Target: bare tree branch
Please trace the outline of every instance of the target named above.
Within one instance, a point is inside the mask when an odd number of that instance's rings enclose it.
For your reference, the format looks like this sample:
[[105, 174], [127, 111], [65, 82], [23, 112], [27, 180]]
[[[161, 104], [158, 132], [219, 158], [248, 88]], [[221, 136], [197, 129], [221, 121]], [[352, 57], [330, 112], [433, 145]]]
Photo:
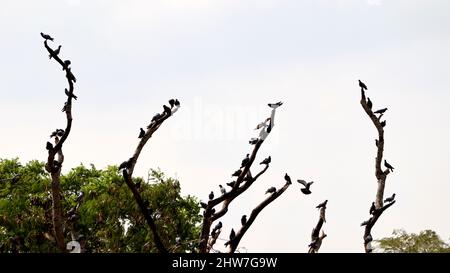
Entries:
[[360, 103], [367, 114], [372, 121], [377, 130], [378, 134], [378, 138], [375, 143], [377, 148], [377, 155], [375, 159], [375, 175], [377, 179], [378, 186], [375, 201], [375, 211], [371, 214], [373, 215], [367, 222], [363, 238], [364, 242], [365, 252], [368, 253], [372, 252], [371, 242], [373, 239], [371, 235], [371, 229], [375, 224], [378, 219], [384, 211], [395, 203], [395, 201], [383, 207], [383, 199], [386, 179], [390, 172], [389, 168], [383, 171], [381, 167], [381, 163], [383, 159], [384, 145], [384, 125], [387, 123], [384, 121], [380, 121], [383, 114], [377, 117], [373, 111], [366, 98], [364, 89], [361, 87], [361, 99]]
[[[74, 88], [73, 84], [76, 80], [69, 67], [70, 63], [66, 61], [64, 62], [58, 57], [60, 47], [57, 52], [49, 47], [45, 38], [44, 45], [51, 57], [58, 62], [66, 73], [69, 89], [66, 94], [67, 98], [63, 110], [66, 114], [67, 124], [65, 130], [60, 130], [58, 134], [54, 135], [55, 139], [55, 145], [47, 144], [48, 155], [47, 162], [45, 167], [46, 171], [50, 173], [52, 180], [52, 218], [56, 242], [59, 250], [65, 252], [65, 248], [63, 226], [63, 215], [61, 201], [61, 196], [60, 179], [62, 163], [64, 162], [64, 156], [62, 151], [62, 147], [68, 136], [71, 130], [72, 122], [72, 98], [76, 97], [73, 95]], [[54, 159], [57, 154], [57, 160]]]
[[327, 236], [322, 230], [322, 235], [319, 235], [321, 229], [324, 222], [326, 222], [325, 217], [326, 205], [325, 205], [321, 207], [320, 208], [320, 215], [319, 220], [316, 226], [313, 230], [311, 236], [311, 242], [309, 246], [309, 250], [308, 253], [317, 253], [321, 246], [323, 239]]

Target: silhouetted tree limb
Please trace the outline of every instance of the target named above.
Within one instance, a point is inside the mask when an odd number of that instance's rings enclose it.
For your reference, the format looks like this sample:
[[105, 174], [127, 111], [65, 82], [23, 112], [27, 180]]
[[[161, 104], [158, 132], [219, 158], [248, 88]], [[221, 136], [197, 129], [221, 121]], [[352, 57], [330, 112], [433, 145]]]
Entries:
[[122, 172], [125, 182], [132, 192], [135, 199], [144, 217], [152, 232], [155, 244], [160, 253], [167, 253], [168, 251], [165, 246], [164, 246], [160, 237], [158, 234], [156, 226], [153, 217], [152, 218], [153, 211], [146, 203], [142, 198], [134, 182], [132, 177], [135, 166], [141, 152], [147, 142], [152, 136], [154, 132], [156, 132], [165, 120], [166, 120], [171, 116], [178, 110], [179, 106], [177, 106], [172, 108], [170, 113], [163, 111], [159, 116], [159, 117], [152, 121], [147, 128], [144, 135], [140, 140], [136, 149], [132, 157], [122, 164], [124, 168]]
[[[71, 130], [72, 122], [72, 101], [74, 88], [73, 84], [76, 80], [69, 66], [71, 62], [63, 62], [55, 51], [49, 47], [45, 39], [44, 45], [51, 57], [59, 63], [65, 72], [69, 87], [67, 94], [67, 98], [63, 110], [66, 114], [67, 124], [65, 130], [61, 131], [59, 136], [55, 134], [55, 145], [47, 145], [48, 153], [48, 158], [45, 167], [46, 171], [50, 173], [52, 181], [52, 217], [56, 243], [60, 251], [65, 252], [66, 250], [64, 241], [63, 220], [63, 215], [61, 201], [61, 196], [60, 179], [62, 163], [64, 162], [64, 156], [62, 151], [62, 147], [68, 136]], [[55, 155], [58, 158], [55, 160]]]
[[375, 201], [375, 210], [373, 213], [371, 218], [367, 221], [369, 223], [365, 227], [364, 238], [363, 236], [365, 252], [368, 253], [372, 252], [371, 242], [373, 239], [371, 234], [371, 230], [375, 224], [378, 219], [384, 211], [395, 203], [395, 201], [383, 207], [383, 199], [386, 179], [390, 172], [389, 168], [383, 171], [381, 167], [381, 163], [383, 159], [384, 145], [384, 129], [383, 122], [379, 120], [381, 120], [382, 114], [377, 117], [369, 106], [366, 98], [364, 89], [361, 87], [361, 99], [360, 103], [367, 114], [372, 121], [378, 133], [378, 138], [375, 143], [377, 148], [377, 155], [375, 159], [375, 175], [377, 179], [378, 186]]
[[315, 228], [313, 228], [311, 236], [311, 242], [309, 246], [309, 250], [308, 253], [317, 253], [321, 246], [323, 240], [327, 235], [322, 231], [322, 235], [319, 236], [319, 234], [324, 222], [326, 222], [325, 217], [326, 206], [324, 206], [320, 208], [320, 215], [319, 220]]

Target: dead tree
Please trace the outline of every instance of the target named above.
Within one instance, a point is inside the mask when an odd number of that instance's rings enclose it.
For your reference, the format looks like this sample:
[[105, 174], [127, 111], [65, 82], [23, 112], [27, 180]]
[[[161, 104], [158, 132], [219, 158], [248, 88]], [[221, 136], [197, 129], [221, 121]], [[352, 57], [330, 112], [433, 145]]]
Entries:
[[133, 156], [119, 166], [119, 169], [123, 170], [122, 173], [125, 181], [130, 190], [132, 191], [134, 198], [146, 220], [151, 230], [156, 247], [162, 253], [167, 253], [168, 251], [158, 234], [156, 226], [152, 215], [153, 213], [153, 209], [148, 207], [148, 202], [143, 199], [134, 182], [132, 177], [135, 166], [141, 152], [148, 140], [152, 137], [153, 133], [157, 131], [164, 121], [174, 114], [179, 109], [180, 103], [176, 100], [169, 100], [171, 107], [164, 105], [164, 109], [162, 113], [157, 113], [153, 118], [151, 122], [147, 127], [147, 131], [141, 128], [141, 132], [139, 135], [140, 140], [134, 153]]
[[378, 137], [375, 141], [377, 149], [377, 155], [375, 159], [375, 174], [378, 186], [375, 201], [370, 209], [370, 214], [372, 215], [369, 220], [365, 221], [360, 225], [365, 226], [365, 231], [363, 236], [365, 252], [368, 253], [372, 252], [372, 248], [371, 243], [373, 239], [371, 233], [371, 231], [378, 219], [384, 211], [395, 203], [395, 200], [391, 200], [388, 204], [384, 205], [383, 201], [386, 179], [393, 168], [385, 161], [386, 170], [382, 170], [381, 164], [383, 159], [384, 145], [384, 128], [386, 124], [386, 121], [380, 121], [387, 108], [381, 109], [374, 112], [372, 111], [373, 104], [369, 97], [366, 100], [365, 90], [367, 87], [363, 84], [360, 83], [361, 91], [361, 100], [360, 102], [363, 108], [373, 123], [378, 133]]
[[326, 208], [327, 202], [329, 200], [325, 200], [325, 201], [317, 206], [320, 212], [319, 220], [315, 228], [313, 228], [311, 235], [311, 242], [308, 247], [309, 247], [309, 249], [308, 253], [317, 253], [319, 250], [322, 244], [323, 239], [327, 236], [324, 232], [323, 229], [321, 234], [319, 236], [319, 233], [322, 227], [324, 222], [326, 222], [325, 215]]
[[60, 46], [55, 50], [49, 47], [48, 40], [54, 41], [49, 35], [41, 34], [41, 36], [45, 39], [44, 44], [45, 47], [49, 53], [50, 60], [52, 58], [61, 65], [68, 82], [69, 90], [65, 89], [65, 92], [67, 99], [62, 110], [66, 115], [67, 123], [65, 129], [58, 129], [53, 132], [50, 137], [54, 139], [54, 144], [47, 142], [46, 148], [48, 151], [48, 157], [45, 167], [46, 171], [50, 173], [52, 182], [51, 184], [52, 192], [52, 218], [55, 238], [57, 246], [60, 251], [65, 252], [64, 234], [63, 221], [63, 214], [61, 202], [61, 191], [60, 182], [61, 168], [64, 161], [64, 156], [62, 150], [62, 146], [67, 139], [71, 130], [72, 122], [72, 99], [78, 99], [74, 94], [74, 84], [76, 80], [75, 76], [72, 74], [70, 66], [71, 62], [68, 60], [62, 61], [58, 55], [62, 46]]
[[[272, 109], [271, 117], [258, 125], [256, 129], [260, 129], [259, 138], [254, 138], [250, 140], [250, 144], [254, 145], [253, 151], [242, 161], [241, 168], [232, 175], [237, 176], [236, 180], [227, 184], [232, 188], [228, 192], [224, 191], [221, 195], [214, 199], [213, 192], [210, 195], [209, 202], [204, 204], [203, 221], [199, 244], [199, 253], [208, 253], [213, 247], [220, 233], [221, 223], [218, 232], [215, 227], [211, 233], [212, 223], [225, 215], [228, 211], [229, 204], [237, 197], [247, 190], [259, 177], [267, 171], [270, 161], [270, 157], [263, 161], [264, 167], [260, 172], [253, 176], [250, 170], [256, 158], [259, 149], [271, 131], [274, 125], [275, 112], [277, 107], [281, 106], [281, 102], [269, 105]], [[259, 213], [269, 204], [277, 198], [290, 186], [291, 182], [288, 180], [284, 186], [277, 190], [273, 187], [269, 192], [271, 194], [253, 210], [247, 220], [242, 222], [242, 225], [238, 232], [233, 234], [228, 242], [225, 244], [229, 246], [229, 253], [235, 252], [242, 237], [254, 221]], [[220, 209], [214, 209], [221, 204]]]

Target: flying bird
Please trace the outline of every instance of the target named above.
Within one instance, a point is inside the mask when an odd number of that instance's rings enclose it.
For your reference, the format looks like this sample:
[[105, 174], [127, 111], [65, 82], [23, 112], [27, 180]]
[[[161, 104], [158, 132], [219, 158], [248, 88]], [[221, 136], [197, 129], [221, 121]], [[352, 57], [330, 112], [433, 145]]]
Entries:
[[323, 207], [323, 208], [327, 208], [326, 207], [328, 200], [325, 200], [325, 201], [321, 203], [317, 206], [315, 207], [319, 209]]
[[395, 199], [396, 194], [394, 193], [392, 196], [385, 199], [384, 202], [389, 202], [389, 203], [394, 201]]
[[309, 182], [305, 182], [307, 181], [300, 179], [296, 181], [304, 186], [305, 187], [301, 189], [302, 193], [305, 193], [303, 194], [307, 195], [311, 194], [310, 187], [314, 182], [313, 181]]
[[49, 150], [53, 149], [53, 144], [49, 142], [47, 142], [46, 145], [46, 149]]
[[245, 168], [249, 163], [250, 161], [249, 154], [247, 154], [245, 158], [242, 160], [241, 164], [241, 168]]
[[372, 202], [372, 204], [370, 208], [369, 213], [372, 214], [374, 213], [376, 209], [375, 204], [375, 202]]
[[51, 35], [45, 34], [41, 32], [40, 34], [42, 37], [43, 38], [46, 40], [50, 40], [53, 41], [54, 39], [50, 36]]
[[[60, 53], [61, 45], [59, 45], [57, 49], [53, 51], [53, 54], [56, 56]], [[53, 56], [52, 54], [49, 54], [49, 55], [50, 60]]]
[[249, 142], [249, 144], [254, 145], [258, 142], [259, 139], [257, 138], [251, 138]]
[[143, 128], [140, 128], [140, 132], [138, 138], [143, 138], [145, 134], [145, 130], [144, 132]]
[[384, 109], [380, 109], [374, 112], [376, 114], [381, 114], [385, 113], [388, 109], [389, 108], [382, 108]]
[[367, 103], [368, 108], [371, 109], [372, 109], [372, 105], [373, 106], [371, 99], [370, 101], [370, 98], [368, 98]]
[[209, 195], [209, 200], [215, 199], [214, 198], [214, 193], [212, 190]]
[[262, 165], [263, 164], [268, 165], [271, 161], [271, 156], [270, 156], [266, 158], [259, 164]]
[[366, 90], [368, 89], [366, 85], [362, 82], [359, 80], [358, 79], [359, 83], [359, 87], [360, 85], [361, 89]]
[[236, 177], [240, 176], [241, 172], [242, 174], [242, 170], [240, 169], [236, 171], [231, 175], [234, 176], [238, 176]]
[[280, 101], [276, 103], [269, 103], [268, 106], [274, 109], [275, 109], [282, 105], [284, 103]]
[[368, 220], [367, 220], [361, 223], [361, 226], [365, 226], [369, 224], [370, 223], [370, 219]]
[[175, 100], [174, 99], [170, 99], [169, 102], [171, 108], [173, 108], [175, 104]]
[[292, 184], [290, 176], [286, 173], [284, 177], [284, 178], [288, 184]]
[[275, 193], [276, 192], [276, 188], [275, 187], [271, 187], [268, 189], [267, 190], [265, 193], [265, 194], [270, 193]]
[[389, 164], [385, 159], [384, 162], [384, 166], [390, 170], [392, 173], [394, 169], [394, 167], [393, 166]]
[[225, 188], [221, 185], [219, 185], [220, 190], [222, 194], [222, 195], [226, 194], [226, 192]]
[[67, 90], [67, 87], [65, 90], [65, 94], [69, 97], [71, 97], [75, 99], [76, 100], [77, 100], [77, 96], [73, 94], [69, 94], [71, 93]]
[[244, 214], [241, 218], [241, 224], [244, 226], [247, 222], [247, 216], [245, 215]]
[[386, 125], [386, 121], [382, 121], [381, 124], [382, 127], [385, 127]]
[[166, 114], [170, 116], [171, 114], [171, 110], [168, 106], [164, 105], [163, 104], [164, 111]]

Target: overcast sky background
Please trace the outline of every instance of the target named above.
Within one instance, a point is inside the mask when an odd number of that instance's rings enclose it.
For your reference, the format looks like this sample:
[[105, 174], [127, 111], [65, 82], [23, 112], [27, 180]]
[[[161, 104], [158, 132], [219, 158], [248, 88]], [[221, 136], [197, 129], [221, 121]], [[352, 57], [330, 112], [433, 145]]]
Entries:
[[[138, 141], [139, 127], [144, 127], [170, 98], [178, 98], [182, 104], [180, 110], [161, 127], [143, 150], [135, 174], [146, 177], [149, 168], [158, 168], [181, 180], [183, 195], [191, 194], [205, 200], [212, 189], [219, 194], [218, 184], [229, 182], [245, 154], [252, 150], [247, 141], [258, 133], [252, 128], [271, 114], [267, 103], [281, 100], [286, 103], [277, 111], [275, 128], [259, 151], [258, 162], [270, 154], [273, 162], [267, 172], [244, 194], [230, 205], [229, 213], [221, 219], [224, 225], [222, 237], [227, 239], [230, 229], [239, 229], [241, 214], [247, 214], [265, 198], [264, 191], [271, 186], [282, 187], [284, 173], [288, 172], [292, 177], [315, 181], [310, 197], [303, 195], [297, 182], [261, 213], [241, 242], [242, 252], [306, 252], [312, 230], [318, 219], [317, 204], [328, 198], [327, 221], [323, 227], [328, 235], [321, 248], [321, 252], [363, 252], [361, 222], [369, 218], [368, 210], [376, 192], [374, 170], [376, 130], [359, 103], [360, 95], [357, 80], [362, 79], [368, 86], [368, 94], [376, 108], [388, 107], [386, 133], [385, 157], [397, 169], [388, 177], [385, 194], [397, 193], [398, 202], [381, 217], [372, 232], [375, 238], [390, 236], [393, 229], [404, 228], [410, 233], [432, 228], [445, 239], [450, 238], [449, 196], [450, 114], [450, 1], [383, 0], [256, 0], [236, 0], [68, 1], [1, 1], [0, 13], [2, 40], [0, 44], [0, 158], [19, 157], [23, 163], [33, 159], [46, 160], [45, 144], [51, 131], [65, 126], [65, 115], [61, 113], [67, 84], [60, 66], [49, 60], [39, 32], [50, 33], [55, 39], [53, 46], [62, 45], [60, 57], [72, 60], [72, 70], [77, 78], [75, 93], [80, 97], [73, 105], [74, 122], [70, 136], [64, 147], [65, 159], [63, 173], [80, 164], [94, 164], [99, 168], [120, 163], [131, 156]], [[221, 251], [223, 242], [216, 245]], [[253, 174], [260, 169], [255, 165]]]

